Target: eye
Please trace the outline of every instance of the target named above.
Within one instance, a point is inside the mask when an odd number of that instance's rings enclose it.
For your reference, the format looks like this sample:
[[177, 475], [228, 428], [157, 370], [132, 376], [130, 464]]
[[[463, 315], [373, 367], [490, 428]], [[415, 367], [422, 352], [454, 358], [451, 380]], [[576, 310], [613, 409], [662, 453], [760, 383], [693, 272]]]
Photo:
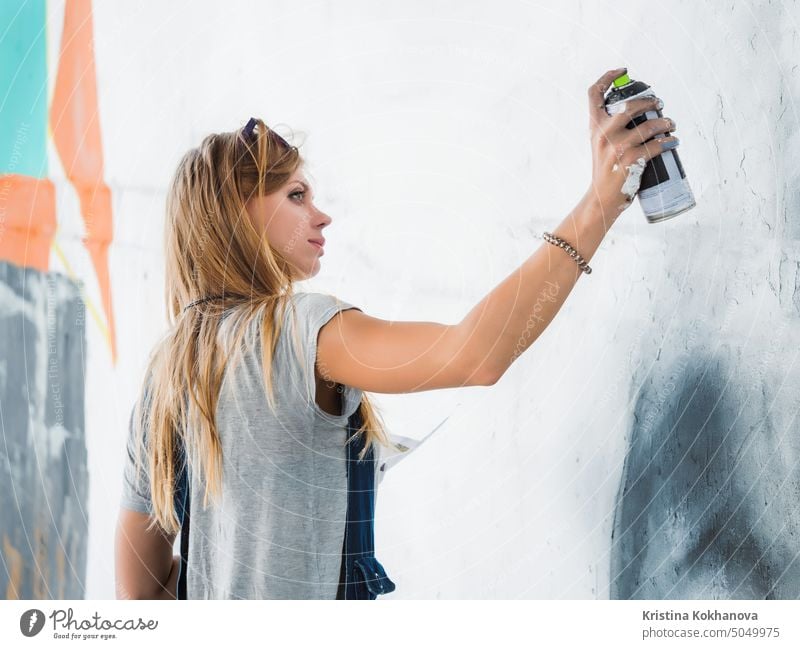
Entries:
[[299, 195], [301, 199], [295, 199], [301, 202], [302, 202], [305, 191], [303, 190], [299, 190], [290, 194], [289, 196], [293, 198], [294, 197]]

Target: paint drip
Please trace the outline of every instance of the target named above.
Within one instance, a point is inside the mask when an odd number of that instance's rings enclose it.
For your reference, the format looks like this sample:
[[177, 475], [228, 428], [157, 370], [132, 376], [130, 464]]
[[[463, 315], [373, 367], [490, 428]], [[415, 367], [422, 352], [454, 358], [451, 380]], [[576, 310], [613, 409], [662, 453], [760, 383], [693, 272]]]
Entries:
[[[663, 152], [642, 165], [643, 158], [639, 158], [636, 163], [627, 167], [628, 175], [622, 190], [630, 202], [637, 194], [644, 214], [649, 223], [655, 223], [675, 216], [694, 207], [696, 203], [677, 152], [674, 148]], [[614, 80], [613, 87], [604, 100], [606, 111], [609, 115], [627, 112], [630, 108], [630, 101], [656, 95], [651, 87], [643, 82], [630, 79], [626, 73]], [[626, 129], [632, 129], [648, 120], [663, 117], [660, 106], [655, 110], [649, 110], [633, 119], [626, 125]], [[646, 142], [651, 142], [655, 138], [669, 133], [656, 134]], [[619, 168], [615, 164], [614, 171]]]
[[641, 178], [646, 166], [646, 160], [641, 156], [635, 163], [627, 167], [628, 174], [625, 182], [621, 190], [621, 192], [627, 196], [632, 201], [639, 190], [641, 182]]

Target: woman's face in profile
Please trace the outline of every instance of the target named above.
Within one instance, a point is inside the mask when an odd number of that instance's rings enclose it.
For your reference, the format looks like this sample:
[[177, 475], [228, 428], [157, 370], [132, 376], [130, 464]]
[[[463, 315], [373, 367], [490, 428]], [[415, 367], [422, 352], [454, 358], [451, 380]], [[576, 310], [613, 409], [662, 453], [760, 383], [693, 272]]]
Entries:
[[329, 216], [315, 207], [313, 203], [314, 195], [301, 169], [297, 169], [280, 189], [272, 194], [251, 199], [247, 204], [247, 210], [259, 232], [265, 233], [269, 244], [292, 266], [292, 275], [295, 280], [305, 279], [315, 276], [320, 270], [320, 258], [324, 253], [324, 248], [317, 241], [324, 245], [324, 236], [321, 230], [333, 221]]

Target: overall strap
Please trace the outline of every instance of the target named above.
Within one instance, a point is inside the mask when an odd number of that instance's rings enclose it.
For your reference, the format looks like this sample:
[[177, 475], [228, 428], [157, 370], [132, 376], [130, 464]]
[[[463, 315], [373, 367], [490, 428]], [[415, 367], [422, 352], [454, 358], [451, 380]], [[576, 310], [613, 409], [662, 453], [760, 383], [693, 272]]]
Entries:
[[[395, 585], [386, 574], [383, 567], [374, 556], [375, 463], [374, 450], [372, 446], [361, 461], [357, 456], [364, 447], [364, 433], [346, 444], [348, 495], [348, 501], [342, 561], [342, 581], [338, 598], [345, 599], [376, 599], [378, 595], [395, 591]], [[347, 430], [348, 439], [359, 429], [362, 423], [360, 408], [348, 419]]]
[[188, 466], [182, 440], [179, 437], [175, 452], [175, 466], [179, 467], [174, 494], [174, 504], [176, 515], [181, 523], [180, 557], [176, 599], [187, 599], [187, 575], [190, 521], [190, 484]]

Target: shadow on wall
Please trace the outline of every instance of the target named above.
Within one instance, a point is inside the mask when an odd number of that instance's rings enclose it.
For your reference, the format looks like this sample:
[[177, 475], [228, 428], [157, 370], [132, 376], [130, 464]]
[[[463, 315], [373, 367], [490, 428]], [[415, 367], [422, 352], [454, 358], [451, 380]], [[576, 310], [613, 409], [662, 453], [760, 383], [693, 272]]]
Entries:
[[612, 536], [610, 598], [620, 599], [795, 599], [800, 593], [800, 525], [798, 465], [800, 448], [793, 417], [789, 426], [777, 425], [774, 410], [780, 387], [766, 380], [748, 385], [728, 360], [737, 356], [728, 345], [721, 345], [716, 355], [693, 354], [688, 361], [672, 365], [668, 382], [649, 379], [642, 387], [634, 411], [634, 423], [617, 498]]

